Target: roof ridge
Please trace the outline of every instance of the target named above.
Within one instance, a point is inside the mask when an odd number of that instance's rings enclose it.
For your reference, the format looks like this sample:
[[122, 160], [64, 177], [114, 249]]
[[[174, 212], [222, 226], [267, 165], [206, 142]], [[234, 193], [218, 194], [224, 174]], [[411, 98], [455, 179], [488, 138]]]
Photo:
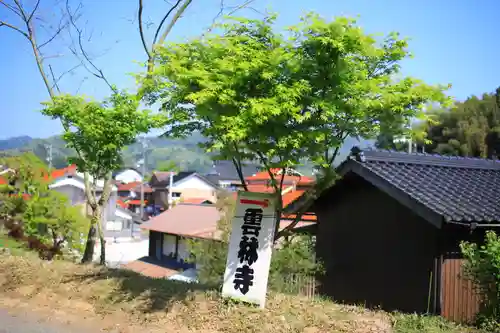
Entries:
[[[411, 153], [388, 150], [372, 149], [365, 149], [363, 150], [359, 150], [358, 154], [362, 154], [365, 161], [376, 161], [409, 164], [414, 164], [455, 168], [477, 169], [500, 170], [500, 160], [471, 157], [452, 156], [436, 154], [420, 153]], [[355, 159], [355, 153], [348, 158]]]

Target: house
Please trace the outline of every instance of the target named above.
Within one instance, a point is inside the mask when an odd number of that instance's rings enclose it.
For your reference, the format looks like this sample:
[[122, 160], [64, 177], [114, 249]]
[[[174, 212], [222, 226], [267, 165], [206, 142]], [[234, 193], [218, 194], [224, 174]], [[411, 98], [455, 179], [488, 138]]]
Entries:
[[[216, 184], [221, 188], [227, 189], [232, 187], [232, 185], [237, 184], [241, 184], [241, 179], [232, 161], [223, 160], [219, 161], [214, 161], [212, 171], [204, 176], [212, 182]], [[259, 172], [260, 168], [259, 165], [246, 163], [242, 165], [242, 173], [244, 178], [251, 176]]]
[[[102, 224], [105, 237], [114, 241], [118, 238], [121, 240], [130, 240], [140, 238], [140, 230], [138, 226], [142, 222], [138, 207], [134, 212], [134, 207], [130, 202], [134, 200], [126, 202], [118, 199], [118, 187], [113, 185], [109, 200], [103, 213]], [[53, 181], [49, 188], [64, 194], [68, 197], [72, 205], [81, 205], [86, 203], [85, 188], [83, 175], [77, 171], [75, 166], [70, 166], [63, 169], [53, 171], [50, 176]], [[96, 193], [98, 198], [102, 192], [104, 182], [101, 180], [96, 181]]]
[[162, 206], [166, 208], [168, 205], [168, 193], [170, 189], [172, 193], [172, 199], [175, 203], [182, 199], [197, 198], [203, 198], [212, 202], [217, 201], [217, 192], [219, 188], [217, 184], [211, 181], [205, 177], [195, 172], [186, 171], [176, 173], [172, 173], [172, 187], [170, 183], [170, 172], [154, 172], [150, 182], [152, 190], [152, 204]]
[[152, 257], [174, 269], [184, 269], [195, 268], [195, 264], [188, 262], [190, 254], [187, 245], [188, 239], [220, 240], [220, 234], [217, 230], [217, 223], [221, 216], [219, 211], [214, 205], [178, 204], [172, 208], [142, 224], [141, 228], [145, 230], [149, 230], [149, 256]]
[[133, 182], [141, 182], [145, 179], [144, 178], [141, 172], [135, 168], [127, 167], [129, 168], [124, 168], [113, 172], [113, 179], [114, 179], [118, 182], [125, 183], [125, 184]]
[[129, 210], [118, 205], [116, 209], [115, 213], [112, 219], [107, 220], [104, 229], [104, 237], [108, 240], [115, 241], [113, 242], [122, 241], [127, 241], [131, 239], [137, 239], [141, 238], [141, 234], [139, 226], [143, 222], [139, 214], [135, 214]]
[[[123, 200], [134, 199], [141, 199], [141, 182], [131, 182], [129, 183], [122, 183], [117, 185], [118, 196]], [[144, 194], [144, 199], [151, 202], [153, 191], [149, 184], [145, 183], [142, 186], [142, 190]]]
[[321, 277], [321, 293], [342, 302], [378, 307], [388, 310], [423, 313], [430, 312], [458, 321], [471, 321], [478, 309], [478, 297], [474, 292], [472, 285], [460, 275], [462, 262], [459, 245], [462, 240], [481, 242], [486, 229], [500, 229], [500, 161], [419, 154], [375, 151], [362, 151], [355, 147], [350, 157], [338, 167], [338, 172], [342, 178], [320, 196], [313, 205], [317, 218], [316, 253], [325, 266], [326, 273]]
[[[64, 194], [68, 197], [72, 205], [79, 205], [86, 202], [84, 178], [82, 173], [77, 172], [76, 167], [71, 166], [62, 170], [56, 170], [51, 174], [51, 178], [53, 181], [49, 188]], [[103, 212], [103, 226], [107, 220], [114, 220], [117, 204], [117, 188], [113, 185], [112, 190], [107, 205]], [[104, 181], [99, 179], [96, 183], [96, 192], [98, 198], [103, 191]]]

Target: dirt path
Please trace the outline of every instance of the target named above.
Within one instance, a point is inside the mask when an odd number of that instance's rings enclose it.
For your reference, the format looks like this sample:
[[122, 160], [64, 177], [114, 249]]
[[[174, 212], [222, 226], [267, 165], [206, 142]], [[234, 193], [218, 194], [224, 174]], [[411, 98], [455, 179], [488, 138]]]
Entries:
[[78, 333], [92, 333], [101, 331], [97, 330], [90, 331], [83, 329], [78, 325], [74, 325], [64, 324], [60, 322], [55, 322], [51, 321], [47, 318], [39, 317], [41, 316], [25, 311], [13, 311], [0, 308], [0, 333], [65, 333], [69, 332]]

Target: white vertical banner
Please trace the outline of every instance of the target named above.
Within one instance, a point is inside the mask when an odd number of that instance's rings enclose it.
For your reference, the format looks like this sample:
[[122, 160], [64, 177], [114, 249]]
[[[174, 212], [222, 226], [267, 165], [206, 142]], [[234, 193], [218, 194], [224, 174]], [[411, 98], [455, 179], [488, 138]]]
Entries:
[[225, 297], [229, 297], [260, 305], [261, 309], [265, 307], [267, 287], [275, 228], [275, 195], [271, 193], [260, 193], [239, 191], [233, 219], [222, 294]]

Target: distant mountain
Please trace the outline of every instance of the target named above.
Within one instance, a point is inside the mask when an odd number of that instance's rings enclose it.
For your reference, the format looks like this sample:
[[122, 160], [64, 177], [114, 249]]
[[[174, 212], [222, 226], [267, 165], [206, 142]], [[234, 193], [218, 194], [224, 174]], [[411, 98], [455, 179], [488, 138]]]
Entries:
[[0, 140], [0, 150], [18, 149], [30, 143], [33, 139], [29, 136], [19, 136], [17, 137], [13, 137], [8, 139]]
[[[146, 171], [150, 172], [156, 169], [160, 162], [167, 161], [173, 161], [178, 165], [181, 170], [185, 170], [196, 171], [202, 173], [208, 173], [212, 168], [212, 156], [208, 154], [198, 147], [198, 143], [205, 140], [199, 133], [195, 133], [186, 139], [182, 139], [177, 140], [158, 137], [150, 137], [147, 139], [146, 156]], [[22, 136], [4, 140], [0, 140], [0, 156], [10, 156], [29, 151], [35, 154], [44, 161], [48, 161], [48, 152], [47, 145], [52, 145], [52, 164], [54, 168], [61, 168], [68, 165], [68, 157], [75, 155], [74, 151], [66, 147], [64, 140], [59, 136], [54, 136], [44, 139], [35, 139], [28, 136]], [[124, 166], [131, 167], [137, 167], [137, 163], [143, 158], [143, 151], [141, 143], [134, 143], [126, 148], [123, 153]], [[348, 155], [352, 147], [357, 145], [363, 148], [374, 144], [373, 142], [364, 140], [360, 141], [348, 137], [343, 147], [339, 150], [339, 155], [335, 162], [337, 164], [344, 160]], [[305, 163], [306, 164], [296, 169], [306, 175], [312, 174], [312, 165]]]
[[[147, 172], [154, 170], [160, 161], [175, 161], [181, 168], [201, 172], [208, 172], [212, 167], [211, 157], [198, 147], [197, 143], [201, 141], [202, 137], [197, 133], [184, 140], [176, 140], [153, 137], [147, 138], [146, 159], [146, 168]], [[7, 156], [16, 155], [25, 152], [32, 152], [44, 161], [48, 161], [49, 151], [46, 146], [52, 145], [52, 164], [54, 168], [61, 168], [68, 165], [68, 158], [75, 155], [74, 150], [67, 148], [64, 140], [59, 136], [54, 136], [44, 139], [35, 139], [28, 137], [13, 138], [0, 141], [0, 155]], [[136, 167], [138, 161], [142, 159], [142, 145], [138, 142], [127, 147], [123, 152], [124, 166]]]

